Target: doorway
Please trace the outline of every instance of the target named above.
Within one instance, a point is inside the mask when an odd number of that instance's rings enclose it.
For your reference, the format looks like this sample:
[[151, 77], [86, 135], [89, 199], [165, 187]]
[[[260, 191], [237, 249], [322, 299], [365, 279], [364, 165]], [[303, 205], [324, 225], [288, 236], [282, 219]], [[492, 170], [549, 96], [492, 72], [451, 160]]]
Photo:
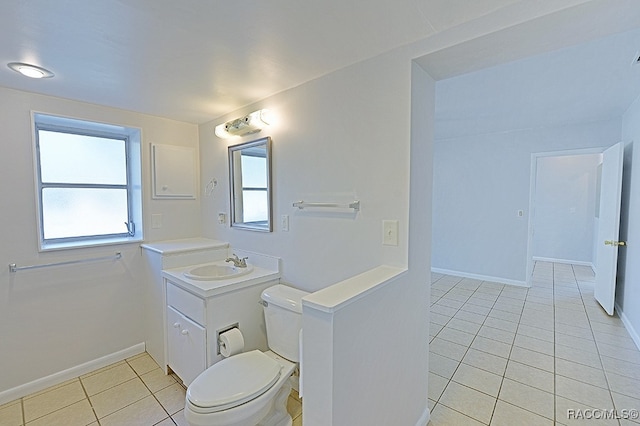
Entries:
[[535, 261], [544, 261], [588, 266], [595, 270], [595, 253], [598, 224], [598, 214], [600, 183], [600, 174], [602, 159], [602, 148], [595, 148], [539, 153], [535, 153], [531, 155], [530, 208], [527, 253], [527, 285], [533, 286], [532, 274]]

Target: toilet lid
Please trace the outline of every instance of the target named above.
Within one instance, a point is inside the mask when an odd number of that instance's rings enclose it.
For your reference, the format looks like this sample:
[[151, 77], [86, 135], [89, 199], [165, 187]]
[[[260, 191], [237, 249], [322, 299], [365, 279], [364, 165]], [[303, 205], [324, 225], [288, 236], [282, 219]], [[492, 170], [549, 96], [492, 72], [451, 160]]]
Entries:
[[278, 362], [258, 350], [243, 353], [224, 359], [210, 367], [197, 377], [189, 386], [187, 392], [187, 397], [192, 404], [198, 407], [219, 411], [235, 407], [255, 398], [268, 390], [279, 379], [281, 366]]

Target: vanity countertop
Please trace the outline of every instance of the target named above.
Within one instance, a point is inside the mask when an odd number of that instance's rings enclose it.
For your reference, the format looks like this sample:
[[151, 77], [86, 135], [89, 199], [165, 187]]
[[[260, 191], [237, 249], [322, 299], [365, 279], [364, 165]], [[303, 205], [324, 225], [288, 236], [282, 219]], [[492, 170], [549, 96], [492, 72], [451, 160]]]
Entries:
[[229, 247], [229, 243], [218, 240], [203, 238], [186, 238], [188, 239], [183, 239], [164, 241], [146, 243], [141, 245], [142, 248], [164, 255], [180, 254], [195, 251], [210, 249], [225, 248]]
[[191, 265], [189, 266], [163, 270], [162, 275], [170, 281], [189, 292], [204, 298], [215, 296], [268, 281], [272, 280], [276, 280], [280, 278], [280, 271], [267, 269], [253, 265], [253, 271], [243, 276], [226, 279], [210, 280], [194, 280], [186, 277], [183, 273], [199, 265]]

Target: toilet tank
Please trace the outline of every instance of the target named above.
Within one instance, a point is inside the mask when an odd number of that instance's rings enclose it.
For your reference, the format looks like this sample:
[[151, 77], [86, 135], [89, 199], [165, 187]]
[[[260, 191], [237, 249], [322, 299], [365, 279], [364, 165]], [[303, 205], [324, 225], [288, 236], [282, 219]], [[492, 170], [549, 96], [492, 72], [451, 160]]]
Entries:
[[304, 291], [283, 285], [279, 284], [263, 290], [261, 298], [263, 302], [268, 345], [271, 350], [281, 356], [293, 362], [299, 362], [299, 335], [302, 325], [302, 303], [301, 299], [310, 293]]

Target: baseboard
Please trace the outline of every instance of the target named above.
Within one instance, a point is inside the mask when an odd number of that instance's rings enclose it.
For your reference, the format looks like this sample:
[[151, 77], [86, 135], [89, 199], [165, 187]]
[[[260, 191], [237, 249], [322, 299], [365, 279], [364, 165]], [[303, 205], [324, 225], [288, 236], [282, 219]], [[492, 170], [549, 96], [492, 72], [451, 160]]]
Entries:
[[139, 344], [79, 365], [27, 383], [4, 391], [0, 392], [0, 405], [48, 388], [91, 372], [98, 369], [134, 356], [145, 351], [145, 343], [139, 343]]
[[617, 312], [629, 334], [637, 347], [640, 351], [640, 336], [631, 323], [628, 318], [622, 310], [618, 304], [615, 304], [615, 309]]
[[416, 426], [425, 426], [429, 423], [430, 419], [430, 411], [428, 407], [428, 401], [427, 403], [427, 407], [425, 407], [425, 410], [419, 420], [416, 424]]
[[432, 268], [431, 271], [437, 273], [475, 279], [510, 285], [522, 287], [529, 287], [525, 281], [513, 280], [500, 277], [495, 277], [463, 272], [444, 269], [438, 268]]
[[590, 267], [592, 270], [596, 270], [594, 265], [593, 262], [582, 261], [562, 259], [552, 258], [541, 257], [533, 256], [532, 259], [534, 261], [538, 261], [554, 263], [567, 264]]

